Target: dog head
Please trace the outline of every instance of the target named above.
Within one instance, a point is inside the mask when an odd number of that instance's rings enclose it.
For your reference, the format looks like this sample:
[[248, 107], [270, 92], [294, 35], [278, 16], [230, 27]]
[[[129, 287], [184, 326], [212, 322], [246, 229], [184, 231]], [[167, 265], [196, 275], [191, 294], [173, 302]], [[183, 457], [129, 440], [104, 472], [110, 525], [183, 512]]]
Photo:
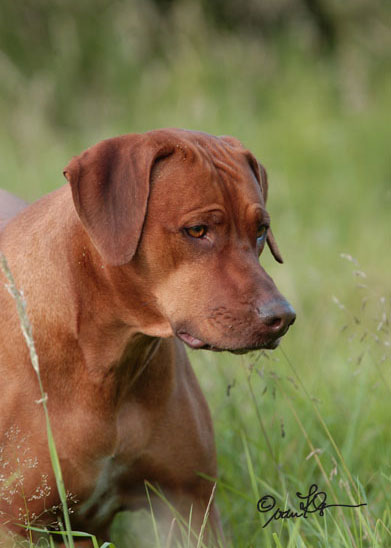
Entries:
[[[204, 133], [181, 130], [159, 130], [140, 135], [129, 135], [101, 142], [70, 162], [64, 172], [71, 185], [75, 207], [82, 223], [104, 262], [121, 275], [121, 286], [126, 285], [127, 274], [136, 275], [143, 293], [149, 297], [145, 310], [149, 307], [155, 320], [141, 330], [149, 335], [162, 336], [176, 335], [191, 347], [240, 352], [262, 348], [274, 348], [295, 319], [295, 313], [260, 264], [259, 258], [267, 242], [276, 260], [282, 260], [270, 228], [270, 219], [266, 209], [268, 185], [266, 171], [240, 142], [230, 137], [217, 138]], [[128, 299], [131, 304], [132, 295], [129, 287]]]

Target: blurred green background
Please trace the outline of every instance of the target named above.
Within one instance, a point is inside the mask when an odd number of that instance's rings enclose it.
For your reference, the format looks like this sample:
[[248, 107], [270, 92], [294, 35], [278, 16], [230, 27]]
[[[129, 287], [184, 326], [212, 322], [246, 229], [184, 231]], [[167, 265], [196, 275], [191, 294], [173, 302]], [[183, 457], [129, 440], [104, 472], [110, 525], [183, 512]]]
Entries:
[[[390, 356], [391, 186], [389, 145], [391, 121], [390, 4], [379, 0], [242, 0], [185, 1], [179, 0], [111, 0], [3, 0], [0, 6], [0, 186], [32, 200], [64, 183], [61, 173], [69, 158], [103, 138], [161, 127], [181, 127], [237, 136], [268, 169], [270, 183], [269, 206], [275, 235], [286, 263], [278, 266], [266, 251], [261, 261], [297, 310], [298, 320], [283, 342], [282, 351], [243, 357], [192, 352], [191, 357], [211, 408], [215, 424], [220, 471], [217, 495], [228, 542], [236, 546], [391, 546]], [[314, 481], [327, 491], [331, 502], [369, 502], [366, 511], [328, 511], [326, 516], [274, 523], [262, 529], [265, 519], [255, 509], [260, 495], [275, 492], [280, 506], [297, 507], [296, 490], [306, 491]], [[118, 546], [155, 545], [135, 518], [125, 514], [118, 518], [112, 532]]]

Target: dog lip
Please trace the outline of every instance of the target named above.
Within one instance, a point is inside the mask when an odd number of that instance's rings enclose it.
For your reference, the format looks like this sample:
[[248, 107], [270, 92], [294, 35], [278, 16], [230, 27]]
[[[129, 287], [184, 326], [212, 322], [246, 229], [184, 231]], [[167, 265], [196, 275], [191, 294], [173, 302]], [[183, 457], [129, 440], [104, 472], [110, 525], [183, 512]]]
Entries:
[[176, 332], [177, 337], [187, 344], [190, 348], [195, 349], [199, 349], [210, 350], [216, 352], [222, 352], [226, 351], [237, 355], [241, 355], [250, 352], [258, 351], [264, 349], [275, 349], [279, 344], [282, 337], [280, 337], [274, 340], [265, 342], [265, 343], [259, 346], [231, 348], [227, 347], [220, 347], [214, 346], [203, 341], [191, 335], [187, 332], [183, 331]]
[[208, 346], [206, 343], [199, 339], [195, 337], [194, 337], [188, 333], [183, 331], [177, 333], [177, 336], [184, 342], [189, 346], [194, 349], [198, 349], [205, 348]]
[[250, 347], [245, 348], [227, 349], [226, 350], [236, 355], [242, 355], [251, 352], [255, 352], [263, 350], [273, 350], [278, 347], [279, 343], [280, 343], [281, 337], [277, 339], [272, 341], [269, 341], [265, 343], [260, 346]]
[[279, 345], [283, 335], [280, 336], [280, 337], [272, 341], [266, 346], [264, 347], [267, 349], [272, 349], [270, 350], [276, 349]]

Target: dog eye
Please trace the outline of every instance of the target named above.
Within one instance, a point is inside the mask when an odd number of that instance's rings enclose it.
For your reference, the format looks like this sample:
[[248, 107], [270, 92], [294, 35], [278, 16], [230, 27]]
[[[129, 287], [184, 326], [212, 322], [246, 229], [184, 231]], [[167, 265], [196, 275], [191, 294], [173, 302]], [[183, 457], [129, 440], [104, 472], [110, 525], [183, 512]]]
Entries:
[[264, 225], [259, 225], [257, 231], [257, 240], [263, 240], [265, 237], [267, 232], [268, 226]]
[[196, 225], [196, 226], [185, 228], [186, 233], [190, 236], [194, 238], [202, 238], [206, 235], [207, 231], [207, 226], [205, 225]]

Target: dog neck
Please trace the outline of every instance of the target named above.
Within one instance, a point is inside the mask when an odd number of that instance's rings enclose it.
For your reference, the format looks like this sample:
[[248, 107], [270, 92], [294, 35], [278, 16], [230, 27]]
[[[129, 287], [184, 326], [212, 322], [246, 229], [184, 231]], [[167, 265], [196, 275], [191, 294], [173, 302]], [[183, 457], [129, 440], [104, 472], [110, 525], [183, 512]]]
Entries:
[[[77, 239], [81, 244], [71, 250], [73, 261], [78, 267], [73, 269], [72, 293], [77, 294], [73, 324], [78, 345], [83, 355], [83, 361], [90, 375], [99, 383], [110, 377], [121, 378], [126, 376], [126, 384], [135, 383], [147, 366], [161, 342], [160, 333], [156, 326], [160, 320], [153, 295], [148, 294], [141, 279], [130, 264], [123, 267], [112, 267], [104, 263], [86, 235]], [[163, 332], [166, 337], [172, 334]], [[80, 225], [76, 230], [83, 230]]]

